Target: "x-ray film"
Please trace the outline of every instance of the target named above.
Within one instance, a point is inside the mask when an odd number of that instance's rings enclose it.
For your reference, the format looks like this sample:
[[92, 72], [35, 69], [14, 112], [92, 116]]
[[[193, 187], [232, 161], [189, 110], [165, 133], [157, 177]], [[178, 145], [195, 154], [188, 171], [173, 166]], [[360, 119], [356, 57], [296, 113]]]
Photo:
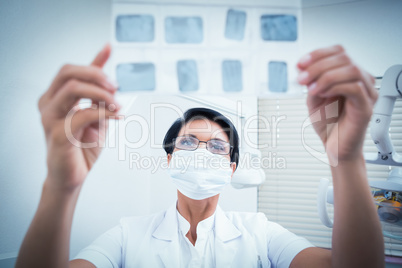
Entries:
[[118, 82], [120, 92], [127, 92], [155, 94], [178, 94], [223, 95], [231, 94], [263, 96], [301, 94], [301, 88], [296, 82], [297, 72], [295, 66], [300, 56], [299, 50], [301, 10], [299, 5], [281, 6], [280, 1], [260, 1], [258, 5], [245, 1], [241, 4], [232, 5], [228, 0], [226, 5], [209, 1], [200, 1], [189, 4], [185, 1], [180, 2], [155, 1], [151, 4], [133, 0], [114, 0], [112, 4], [112, 44], [113, 48], [111, 72], [109, 75]]

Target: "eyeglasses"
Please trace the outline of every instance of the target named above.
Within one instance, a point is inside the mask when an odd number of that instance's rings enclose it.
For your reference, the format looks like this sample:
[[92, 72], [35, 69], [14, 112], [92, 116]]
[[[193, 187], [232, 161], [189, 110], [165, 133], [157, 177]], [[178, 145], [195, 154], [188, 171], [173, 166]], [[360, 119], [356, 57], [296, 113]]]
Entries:
[[217, 139], [213, 139], [206, 141], [201, 141], [198, 139], [194, 137], [190, 136], [179, 136], [173, 140], [175, 147], [179, 149], [193, 151], [191, 150], [196, 150], [201, 142], [206, 143], [206, 149], [212, 153], [216, 154], [225, 155], [229, 154], [230, 153], [233, 146], [232, 146], [227, 142]]

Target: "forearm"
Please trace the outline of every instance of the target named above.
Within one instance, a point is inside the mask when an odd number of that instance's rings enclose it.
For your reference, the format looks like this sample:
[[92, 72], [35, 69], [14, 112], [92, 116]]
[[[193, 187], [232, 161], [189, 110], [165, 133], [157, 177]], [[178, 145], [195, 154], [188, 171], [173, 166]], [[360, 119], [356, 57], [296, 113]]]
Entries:
[[74, 190], [67, 191], [55, 190], [47, 180], [44, 184], [41, 199], [37, 210], [20, 249], [19, 255], [17, 260], [16, 267], [68, 267], [69, 251], [69, 245], [72, 222], [76, 202], [80, 191], [80, 187]]
[[375, 206], [370, 191], [366, 173], [365, 162], [362, 155], [354, 160], [340, 162], [337, 167], [331, 168], [333, 178], [334, 192], [334, 208], [335, 212], [332, 245], [332, 263], [334, 267], [384, 267], [384, 243], [379, 220]]

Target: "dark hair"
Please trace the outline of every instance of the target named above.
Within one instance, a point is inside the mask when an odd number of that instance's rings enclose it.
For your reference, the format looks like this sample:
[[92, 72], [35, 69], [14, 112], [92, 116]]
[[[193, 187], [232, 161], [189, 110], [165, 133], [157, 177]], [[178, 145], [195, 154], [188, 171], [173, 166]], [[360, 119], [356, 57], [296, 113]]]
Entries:
[[163, 147], [167, 154], [172, 154], [174, 149], [174, 144], [173, 140], [177, 137], [180, 131], [184, 125], [191, 121], [199, 119], [207, 119], [216, 123], [220, 126], [229, 138], [229, 142], [232, 147], [230, 155], [231, 162], [236, 162], [236, 169], [237, 169], [239, 158], [239, 139], [237, 131], [235, 127], [229, 119], [220, 113], [216, 111], [211, 109], [198, 107], [199, 108], [192, 108], [186, 111], [181, 118], [176, 119], [167, 132], [164, 138], [163, 143]]

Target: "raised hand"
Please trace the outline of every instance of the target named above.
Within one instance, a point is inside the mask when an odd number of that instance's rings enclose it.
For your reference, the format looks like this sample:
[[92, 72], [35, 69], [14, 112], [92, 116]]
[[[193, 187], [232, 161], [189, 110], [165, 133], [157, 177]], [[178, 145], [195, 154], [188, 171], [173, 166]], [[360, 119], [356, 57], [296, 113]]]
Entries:
[[[48, 148], [48, 156], [47, 160], [48, 170], [47, 183], [53, 187], [64, 189], [74, 189], [81, 185], [100, 153], [102, 148], [100, 144], [104, 143], [108, 118], [115, 118], [120, 107], [114, 99], [114, 94], [116, 90], [116, 86], [108, 80], [102, 69], [111, 54], [111, 47], [107, 44], [98, 54], [90, 66], [64, 65], [54, 79], [48, 90], [41, 97], [38, 104], [40, 110]], [[78, 103], [81, 98], [92, 99], [92, 108], [78, 109]]]
[[[308, 94], [307, 103], [310, 115], [314, 114], [318, 110], [320, 110], [321, 118], [325, 118], [325, 113], [335, 112], [338, 116], [332, 120], [332, 127], [327, 128], [327, 121], [324, 119], [320, 120], [313, 124], [316, 131], [325, 145], [330, 162], [334, 164], [344, 160], [352, 159], [362, 154], [362, 150], [366, 129], [371, 117], [374, 105], [378, 97], [378, 95], [374, 87], [374, 78], [355, 64], [352, 61], [340, 45], [330, 47], [316, 50], [303, 57], [298, 63], [298, 67], [301, 71], [298, 78], [299, 83], [308, 87]], [[337, 108], [337, 111], [328, 111], [331, 109]], [[335, 105], [328, 105], [336, 101]]]
[[310, 248], [300, 252], [294, 259], [290, 267], [384, 267], [384, 243], [381, 231], [381, 226], [369, 187], [362, 149], [366, 131], [378, 95], [374, 87], [374, 79], [368, 73], [356, 66], [346, 54], [342, 46], [333, 46], [328, 48], [318, 49], [308, 54], [299, 61], [298, 67], [301, 71], [298, 78], [299, 83], [308, 87], [307, 103], [311, 120], [315, 129], [325, 146], [331, 168], [334, 199], [334, 223], [332, 235], [332, 247], [331, 251], [318, 248]]

